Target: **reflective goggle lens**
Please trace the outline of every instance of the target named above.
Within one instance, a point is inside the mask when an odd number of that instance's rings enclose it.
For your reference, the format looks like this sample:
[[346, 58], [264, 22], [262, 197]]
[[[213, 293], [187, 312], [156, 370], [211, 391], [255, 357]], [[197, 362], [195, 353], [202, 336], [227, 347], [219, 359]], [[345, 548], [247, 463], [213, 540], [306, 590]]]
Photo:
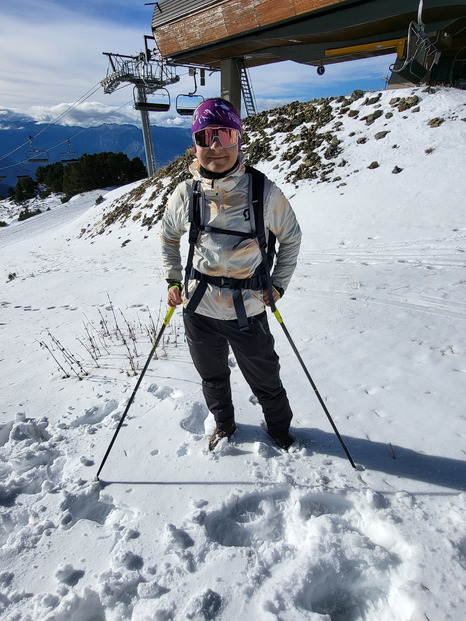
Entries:
[[211, 148], [215, 138], [217, 138], [223, 148], [228, 148], [234, 146], [238, 143], [238, 130], [230, 128], [209, 128], [209, 127], [195, 133], [194, 136], [195, 145], [205, 149]]

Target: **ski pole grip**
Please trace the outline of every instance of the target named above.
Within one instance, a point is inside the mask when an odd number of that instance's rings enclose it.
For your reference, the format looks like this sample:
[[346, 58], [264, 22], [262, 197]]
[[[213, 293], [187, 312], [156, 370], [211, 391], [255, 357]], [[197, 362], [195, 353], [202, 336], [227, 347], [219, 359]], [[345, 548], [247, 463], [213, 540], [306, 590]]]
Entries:
[[280, 324], [283, 324], [283, 320], [277, 308], [275, 306], [274, 315], [275, 315], [277, 319]]
[[175, 310], [175, 307], [169, 307], [165, 318], [163, 324], [165, 326], [167, 326]]

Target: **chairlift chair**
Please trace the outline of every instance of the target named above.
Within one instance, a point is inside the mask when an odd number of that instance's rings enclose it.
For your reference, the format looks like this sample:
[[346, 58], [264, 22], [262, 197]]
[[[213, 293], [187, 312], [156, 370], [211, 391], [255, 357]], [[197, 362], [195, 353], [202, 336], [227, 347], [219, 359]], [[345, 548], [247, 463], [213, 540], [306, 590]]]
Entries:
[[144, 110], [150, 112], [166, 112], [170, 110], [171, 104], [170, 99], [170, 95], [167, 89], [163, 88], [164, 89], [158, 89], [158, 91], [164, 91], [164, 93], [160, 95], [160, 99], [158, 100], [147, 102], [149, 101], [139, 101], [137, 98], [135, 92], [134, 103], [134, 108], [137, 110]]
[[71, 144], [70, 139], [67, 139], [68, 147], [68, 151], [67, 151], [60, 153], [60, 161], [64, 164], [76, 163], [77, 162], [79, 158], [77, 153], [71, 150]]
[[179, 115], [184, 116], [191, 116], [194, 112], [198, 105], [204, 101], [204, 97], [200, 95], [190, 94], [179, 94], [176, 99], [176, 110]]
[[440, 53], [435, 44], [431, 42], [425, 31], [424, 24], [422, 20], [423, 0], [420, 0], [418, 10], [417, 21], [412, 21], [409, 26], [408, 30], [404, 61], [401, 67], [392, 70], [396, 73], [415, 84], [421, 83], [433, 66], [438, 63], [440, 57]]
[[[194, 81], [194, 89], [192, 92], [185, 94], [179, 94], [176, 99], [176, 109], [178, 114], [182, 116], [192, 116], [198, 105], [204, 101], [204, 97], [200, 95], [196, 94], [198, 86], [197, 81], [197, 69], [190, 66], [189, 75], [193, 77]], [[205, 85], [205, 73], [204, 69], [200, 69], [201, 85]]]
[[47, 151], [37, 149], [32, 146], [32, 138], [33, 137], [29, 136], [30, 147], [26, 154], [27, 160], [32, 163], [45, 163], [49, 161], [49, 155]]

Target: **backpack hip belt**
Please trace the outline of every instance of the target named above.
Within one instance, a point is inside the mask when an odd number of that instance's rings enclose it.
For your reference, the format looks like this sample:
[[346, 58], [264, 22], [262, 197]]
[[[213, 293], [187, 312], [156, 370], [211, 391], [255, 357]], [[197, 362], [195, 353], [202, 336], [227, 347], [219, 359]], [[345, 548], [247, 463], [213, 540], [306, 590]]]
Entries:
[[256, 274], [249, 278], [241, 279], [211, 276], [193, 269], [191, 273], [191, 278], [198, 280], [205, 279], [207, 283], [221, 288], [226, 288], [234, 290], [239, 289], [262, 290], [267, 283], [266, 276], [264, 273]]

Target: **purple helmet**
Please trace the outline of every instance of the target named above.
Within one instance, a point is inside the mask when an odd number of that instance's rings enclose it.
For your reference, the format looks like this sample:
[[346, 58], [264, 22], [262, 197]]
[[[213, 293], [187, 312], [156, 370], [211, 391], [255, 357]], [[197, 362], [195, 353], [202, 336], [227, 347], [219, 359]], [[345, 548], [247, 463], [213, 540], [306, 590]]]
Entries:
[[[191, 130], [192, 135], [210, 125], [218, 125], [222, 127], [226, 127], [238, 130], [241, 136], [242, 126], [241, 119], [235, 107], [229, 102], [221, 98], [209, 98], [199, 104], [193, 113]], [[196, 150], [196, 146], [194, 143], [194, 150]]]

